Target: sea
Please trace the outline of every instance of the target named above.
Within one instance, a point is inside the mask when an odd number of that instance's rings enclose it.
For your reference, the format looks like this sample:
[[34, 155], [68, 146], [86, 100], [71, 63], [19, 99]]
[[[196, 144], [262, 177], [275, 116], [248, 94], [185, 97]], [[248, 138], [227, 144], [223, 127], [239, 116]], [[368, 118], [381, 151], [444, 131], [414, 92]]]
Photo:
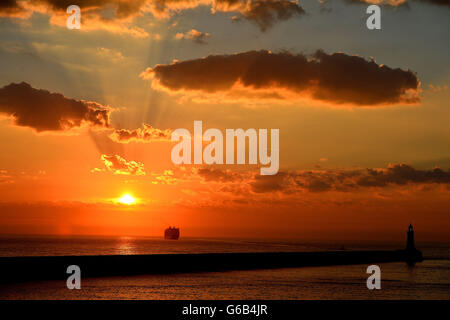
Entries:
[[[402, 262], [386, 263], [377, 264], [381, 270], [381, 289], [369, 290], [366, 286], [368, 265], [355, 265], [312, 267], [216, 272], [207, 272], [161, 275], [148, 275], [88, 278], [82, 278], [81, 290], [68, 290], [65, 281], [39, 281], [9, 284], [0, 284], [0, 299], [129, 299], [133, 300], [184, 299], [219, 299], [320, 300], [341, 299], [350, 300], [373, 299], [429, 299], [450, 300], [450, 244], [434, 243], [423, 243], [416, 246], [423, 252], [425, 260], [412, 266]], [[349, 242], [331, 243], [323, 241], [311, 241], [291, 239], [239, 239], [183, 238], [179, 240], [166, 240], [155, 237], [98, 237], [76, 236], [0, 236], [0, 257], [23, 256], [110, 255], [157, 254], [253, 252], [325, 251], [336, 250], [394, 250], [404, 247], [404, 243], [362, 242], [353, 243]]]

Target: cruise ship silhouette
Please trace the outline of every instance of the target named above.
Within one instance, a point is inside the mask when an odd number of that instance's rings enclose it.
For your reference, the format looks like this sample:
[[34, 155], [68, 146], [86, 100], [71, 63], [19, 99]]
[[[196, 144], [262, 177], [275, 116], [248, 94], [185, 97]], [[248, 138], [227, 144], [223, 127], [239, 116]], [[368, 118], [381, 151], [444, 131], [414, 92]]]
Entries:
[[164, 234], [164, 238], [167, 240], [178, 240], [179, 238], [180, 232], [179, 228], [177, 228], [173, 227], [173, 228], [169, 226], [170, 227], [166, 229]]

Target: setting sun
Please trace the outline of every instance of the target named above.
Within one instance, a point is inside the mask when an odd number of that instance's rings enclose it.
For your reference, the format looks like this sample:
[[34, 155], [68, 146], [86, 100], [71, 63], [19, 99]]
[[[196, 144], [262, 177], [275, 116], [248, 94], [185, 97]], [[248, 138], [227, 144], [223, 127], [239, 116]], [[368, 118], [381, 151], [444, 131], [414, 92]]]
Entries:
[[130, 205], [134, 204], [136, 203], [136, 199], [129, 194], [124, 194], [120, 199], [119, 197], [118, 202], [123, 204]]

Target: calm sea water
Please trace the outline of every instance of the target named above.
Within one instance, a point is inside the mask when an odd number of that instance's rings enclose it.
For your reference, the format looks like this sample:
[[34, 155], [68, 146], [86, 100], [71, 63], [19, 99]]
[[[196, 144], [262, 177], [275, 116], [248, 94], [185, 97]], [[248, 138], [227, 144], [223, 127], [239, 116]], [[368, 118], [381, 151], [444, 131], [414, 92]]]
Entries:
[[[1, 285], [0, 290], [0, 299], [450, 299], [450, 245], [434, 244], [420, 244], [419, 247], [428, 259], [412, 267], [404, 263], [380, 263], [382, 274], [382, 290], [368, 290], [366, 286], [366, 265], [312, 267], [266, 270], [238, 271], [167, 275], [154, 275], [119, 277], [110, 277], [82, 279], [82, 290], [68, 290], [64, 281], [42, 281], [19, 284]], [[157, 238], [104, 237], [9, 237], [0, 237], [0, 256], [86, 255], [115, 254], [190, 253], [223, 252], [301, 251], [337, 250], [344, 244], [347, 250], [372, 249], [397, 249], [402, 247], [404, 243], [339, 243], [309, 242], [289, 240], [207, 239], [184, 239], [176, 241], [167, 241]]]

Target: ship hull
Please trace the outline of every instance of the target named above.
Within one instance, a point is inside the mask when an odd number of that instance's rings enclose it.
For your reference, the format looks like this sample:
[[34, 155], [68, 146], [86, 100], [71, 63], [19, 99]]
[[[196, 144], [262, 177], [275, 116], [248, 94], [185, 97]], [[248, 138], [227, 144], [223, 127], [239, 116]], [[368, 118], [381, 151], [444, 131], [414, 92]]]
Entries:
[[167, 240], [178, 240], [180, 235], [179, 229], [177, 228], [170, 228], [165, 230], [164, 237]]

